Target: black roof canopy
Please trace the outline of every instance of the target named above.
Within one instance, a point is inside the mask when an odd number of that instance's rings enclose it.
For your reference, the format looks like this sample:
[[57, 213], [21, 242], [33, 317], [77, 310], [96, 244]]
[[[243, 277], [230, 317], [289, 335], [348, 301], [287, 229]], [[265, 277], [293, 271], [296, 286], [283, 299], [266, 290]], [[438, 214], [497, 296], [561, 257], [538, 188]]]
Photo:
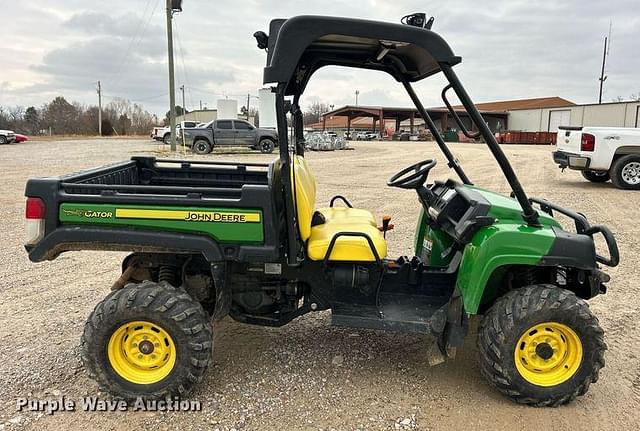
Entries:
[[271, 22], [269, 35], [267, 65], [264, 70], [264, 83], [287, 83], [287, 95], [294, 95], [302, 93], [311, 75], [322, 66], [333, 65], [363, 68], [384, 71], [390, 74], [399, 81], [417, 81], [440, 71], [440, 63], [455, 65], [461, 61], [460, 57], [455, 56], [449, 46], [442, 37], [430, 30], [406, 25], [357, 19], [316, 16], [300, 16], [288, 19], [278, 19]]

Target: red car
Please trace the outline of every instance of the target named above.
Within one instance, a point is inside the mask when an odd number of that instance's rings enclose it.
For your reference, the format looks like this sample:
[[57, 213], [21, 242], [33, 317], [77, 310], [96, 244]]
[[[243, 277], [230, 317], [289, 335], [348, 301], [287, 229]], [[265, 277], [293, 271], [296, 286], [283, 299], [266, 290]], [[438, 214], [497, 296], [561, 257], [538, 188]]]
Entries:
[[15, 135], [16, 139], [15, 142], [18, 143], [23, 142], [28, 140], [28, 137], [24, 135], [16, 133]]

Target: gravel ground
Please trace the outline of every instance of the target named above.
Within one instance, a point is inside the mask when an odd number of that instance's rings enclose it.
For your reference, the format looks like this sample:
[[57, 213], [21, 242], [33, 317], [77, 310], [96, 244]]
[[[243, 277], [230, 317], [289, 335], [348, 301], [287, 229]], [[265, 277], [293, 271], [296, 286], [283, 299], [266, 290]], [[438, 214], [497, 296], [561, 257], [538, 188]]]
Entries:
[[[479, 374], [473, 333], [456, 359], [432, 368], [426, 364], [427, 339], [419, 336], [333, 328], [327, 312], [307, 315], [279, 329], [246, 326], [227, 319], [215, 325], [214, 364], [190, 399], [202, 402], [202, 412], [131, 412], [89, 413], [81, 411], [47, 414], [15, 411], [17, 397], [52, 399], [62, 396], [78, 401], [82, 396], [98, 394], [97, 385], [86, 376], [79, 359], [79, 339], [85, 319], [118, 276], [123, 253], [77, 252], [64, 254], [53, 262], [30, 264], [21, 245], [23, 236], [24, 184], [28, 177], [62, 174], [125, 159], [137, 154], [165, 155], [158, 144], [142, 140], [108, 140], [35, 142], [0, 147], [0, 239], [0, 415], [0, 431], [16, 429], [129, 429], [154, 427], [158, 429], [324, 429], [477, 429], [510, 430], [530, 423], [537, 429], [638, 429], [640, 422], [640, 324], [637, 285], [640, 269], [632, 260], [638, 253], [640, 193], [616, 190], [609, 184], [589, 184], [576, 172], [561, 173], [550, 160], [550, 147], [504, 146], [528, 192], [583, 212], [595, 223], [609, 224], [618, 237], [622, 258], [620, 267], [607, 271], [613, 276], [607, 294], [590, 301], [604, 328], [609, 349], [600, 381], [575, 403], [557, 409], [537, 409], [516, 405], [489, 387]], [[336, 193], [344, 194], [359, 207], [372, 209], [378, 218], [388, 212], [397, 228], [389, 234], [389, 255], [410, 254], [414, 229], [419, 208], [414, 192], [387, 188], [384, 183], [391, 174], [418, 160], [435, 156], [440, 162], [430, 178], [449, 177], [443, 158], [433, 143], [355, 143], [355, 151], [308, 154], [308, 159], [318, 178], [319, 202], [325, 202]], [[485, 146], [457, 143], [453, 148], [472, 179], [480, 186], [507, 193], [507, 184]], [[233, 154], [216, 154], [205, 157], [257, 161], [271, 160], [271, 156], [241, 152]]]

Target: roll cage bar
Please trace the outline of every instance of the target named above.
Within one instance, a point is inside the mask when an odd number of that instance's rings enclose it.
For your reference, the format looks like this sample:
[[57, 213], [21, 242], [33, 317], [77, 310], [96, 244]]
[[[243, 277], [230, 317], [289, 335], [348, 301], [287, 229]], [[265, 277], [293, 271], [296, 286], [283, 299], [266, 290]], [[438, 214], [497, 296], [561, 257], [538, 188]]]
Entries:
[[[292, 113], [296, 154], [304, 154], [302, 114], [299, 105], [299, 100], [311, 76], [321, 67], [333, 65], [378, 70], [387, 72], [403, 85], [448, 162], [448, 166], [455, 171], [464, 184], [472, 184], [457, 160], [447, 146], [413, 88], [412, 83], [442, 71], [449, 83], [442, 91], [443, 101], [465, 135], [472, 137], [482, 137], [485, 141], [508, 181], [514, 195], [521, 207], [523, 220], [530, 225], [538, 226], [538, 214], [533, 207], [506, 156], [454, 71], [452, 67], [461, 62], [461, 58], [455, 55], [444, 39], [429, 29], [391, 23], [345, 18], [314, 16], [299, 16], [288, 19], [278, 19], [271, 22], [269, 36], [262, 32], [254, 33], [259, 47], [267, 50], [267, 65], [264, 70], [264, 84], [275, 84], [277, 121], [279, 137], [280, 160], [283, 172], [289, 172], [291, 160], [289, 153], [288, 112]], [[295, 196], [294, 183], [289, 175], [282, 175], [287, 225], [294, 226], [296, 222], [294, 203]], [[446, 97], [446, 92], [452, 88], [479, 131], [472, 134], [465, 128]], [[297, 229], [288, 228], [288, 262], [293, 265], [298, 263]], [[294, 96], [291, 104], [285, 99], [289, 96]]]

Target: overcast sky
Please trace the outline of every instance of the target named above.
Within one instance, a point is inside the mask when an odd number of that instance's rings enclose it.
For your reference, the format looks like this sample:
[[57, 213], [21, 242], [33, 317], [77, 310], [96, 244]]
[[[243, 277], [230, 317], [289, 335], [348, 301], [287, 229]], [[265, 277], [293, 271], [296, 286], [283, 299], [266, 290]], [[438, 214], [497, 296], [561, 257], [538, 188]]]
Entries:
[[[414, 1], [410, 0], [328, 0], [309, 2], [286, 0], [183, 0], [184, 12], [175, 15], [176, 83], [186, 85], [187, 109], [195, 109], [200, 101], [213, 108], [217, 99], [256, 93], [261, 84], [266, 54], [256, 48], [252, 34], [257, 30], [267, 31], [270, 19], [305, 14], [347, 16], [396, 22], [407, 13], [424, 11], [435, 17], [434, 30], [443, 36], [464, 62], [455, 68], [475, 102], [557, 95], [579, 103], [597, 102], [598, 80], [604, 37], [613, 21], [612, 43], [608, 60], [604, 100], [640, 92], [640, 0], [537, 0], [473, 1], [451, 0]], [[106, 102], [117, 96], [141, 103], [150, 111], [164, 115], [168, 105], [164, 0], [32, 0], [16, 1], [2, 0], [2, 21], [0, 31], [0, 105], [38, 106], [58, 95], [83, 103], [96, 103], [95, 82], [101, 79]], [[409, 106], [410, 102], [398, 84], [379, 72], [327, 68], [318, 72], [308, 87], [304, 102], [308, 104], [315, 100], [338, 106], [354, 102], [354, 90], [360, 90], [359, 104]], [[439, 77], [420, 83], [418, 89], [428, 106], [440, 105], [439, 92], [443, 82]]]

